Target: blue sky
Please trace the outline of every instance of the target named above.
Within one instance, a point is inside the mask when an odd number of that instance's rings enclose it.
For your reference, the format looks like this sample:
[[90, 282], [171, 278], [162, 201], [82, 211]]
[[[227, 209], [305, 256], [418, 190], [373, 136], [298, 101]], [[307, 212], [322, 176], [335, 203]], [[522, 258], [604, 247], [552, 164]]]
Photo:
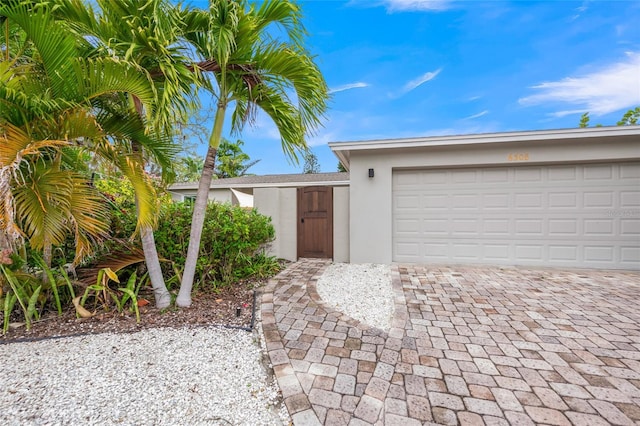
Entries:
[[[310, 34], [306, 45], [314, 55], [332, 92], [329, 110], [323, 127], [307, 141], [318, 158], [323, 172], [336, 171], [337, 159], [327, 146], [328, 142], [577, 127], [581, 113], [590, 111], [592, 124], [613, 125], [629, 109], [640, 105], [640, 1], [472, 1], [370, 0], [326, 1], [301, 1], [305, 25]], [[276, 129], [265, 116], [259, 115], [253, 128], [248, 127], [237, 137], [226, 134], [228, 138], [245, 140], [244, 150], [253, 158], [262, 160], [249, 171], [256, 174], [299, 173], [303, 166], [289, 163], [282, 153]]]

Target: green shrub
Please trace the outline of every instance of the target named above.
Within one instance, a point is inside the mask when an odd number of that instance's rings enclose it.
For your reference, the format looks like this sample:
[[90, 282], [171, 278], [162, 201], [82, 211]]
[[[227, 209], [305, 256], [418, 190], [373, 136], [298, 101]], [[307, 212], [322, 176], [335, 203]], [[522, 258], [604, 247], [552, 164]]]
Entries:
[[[209, 203], [206, 212], [199, 257], [196, 269], [196, 285], [204, 283], [216, 285], [225, 285], [252, 276], [264, 277], [278, 271], [278, 264], [275, 259], [264, 254], [264, 249], [274, 238], [275, 232], [269, 217], [260, 214], [254, 209], [247, 209], [227, 204]], [[187, 253], [193, 208], [192, 203], [169, 203], [164, 206], [160, 218], [158, 228], [154, 234], [158, 252], [161, 257], [172, 261], [179, 270], [183, 269]], [[165, 278], [176, 274], [173, 267], [165, 267]]]

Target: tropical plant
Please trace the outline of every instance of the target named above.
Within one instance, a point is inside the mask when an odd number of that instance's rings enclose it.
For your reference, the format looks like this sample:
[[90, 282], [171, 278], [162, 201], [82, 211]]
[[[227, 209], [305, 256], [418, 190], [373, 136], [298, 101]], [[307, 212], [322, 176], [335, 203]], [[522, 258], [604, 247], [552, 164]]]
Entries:
[[[55, 20], [49, 4], [14, 1], [0, 5], [0, 17], [20, 28], [25, 47], [0, 65], [0, 229], [10, 245], [26, 237], [33, 248], [42, 250], [45, 263], [49, 267], [51, 260], [51, 247], [62, 242], [67, 232], [74, 233], [76, 244], [76, 262], [92, 250], [92, 243], [104, 235], [108, 226], [104, 204], [98, 194], [76, 170], [72, 160], [81, 157], [74, 154], [78, 149], [88, 150], [113, 162], [131, 179], [142, 198], [139, 225], [152, 223], [154, 210], [152, 191], [140, 163], [119, 149], [118, 142], [132, 138], [140, 138], [151, 144], [156, 142], [147, 135], [141, 118], [133, 119], [115, 108], [122, 93], [134, 93], [142, 105], [151, 105], [154, 95], [149, 81], [134, 67], [108, 58], [90, 58], [84, 54], [90, 47], [86, 39], [73, 36], [60, 22]], [[33, 52], [32, 56], [24, 55], [27, 50]]]
[[223, 137], [222, 139], [217, 152], [217, 157], [218, 161], [215, 167], [215, 175], [219, 178], [232, 178], [246, 175], [249, 168], [250, 168], [256, 164], [261, 160], [255, 160], [251, 161], [249, 155], [242, 151], [242, 147], [244, 143], [243, 141], [238, 139], [236, 142], [232, 142]]
[[109, 268], [104, 268], [99, 270], [95, 284], [87, 286], [83, 295], [74, 299], [74, 303], [78, 317], [88, 317], [94, 315], [84, 307], [90, 294], [94, 300], [94, 310], [99, 302], [105, 310], [109, 310], [112, 300], [118, 312], [123, 312], [128, 301], [131, 306], [131, 310], [135, 312], [137, 322], [140, 322], [140, 315], [138, 305], [138, 294], [142, 281], [137, 282], [137, 277], [135, 272], [131, 274], [125, 286], [114, 289], [110, 287], [110, 281], [120, 285], [120, 279], [115, 272]]
[[320, 71], [302, 44], [305, 32], [301, 22], [300, 6], [290, 0], [269, 0], [251, 7], [246, 1], [210, 0], [208, 10], [192, 10], [184, 15], [185, 35], [201, 59], [197, 66], [211, 91], [217, 109], [197, 193], [192, 221], [187, 258], [179, 295], [176, 302], [179, 307], [191, 306], [191, 293], [198, 257], [210, 184], [214, 174], [216, 155], [222, 139], [222, 131], [229, 107], [233, 108], [231, 115], [231, 128], [238, 133], [260, 110], [272, 119], [279, 131], [284, 153], [297, 160], [296, 152], [306, 148], [305, 135], [319, 126], [328, 98], [327, 86]]
[[0, 288], [7, 287], [7, 291], [0, 291], [3, 295], [2, 301], [3, 311], [3, 334], [6, 334], [10, 323], [10, 316], [17, 301], [23, 316], [27, 330], [31, 328], [32, 320], [36, 320], [40, 317], [38, 303], [43, 284], [30, 275], [26, 274], [17, 273], [8, 268], [0, 264]]
[[[196, 271], [195, 286], [227, 285], [249, 277], [261, 277], [273, 270], [274, 260], [263, 254], [266, 247], [274, 238], [275, 232], [270, 218], [260, 214], [255, 210], [217, 203], [210, 203], [207, 207], [202, 238]], [[189, 245], [188, 232], [193, 212], [193, 205], [189, 203], [173, 203], [164, 205], [156, 235], [159, 253], [163, 258], [172, 260], [163, 265], [166, 277], [177, 276], [184, 267]]]
[[[149, 115], [153, 117], [148, 126], [167, 135], [173, 135], [175, 122], [186, 122], [186, 113], [194, 106], [193, 99], [196, 73], [190, 67], [185, 48], [181, 40], [181, 9], [166, 0], [96, 0], [99, 13], [94, 12], [91, 6], [85, 6], [78, 0], [58, 0], [61, 15], [68, 19], [69, 24], [77, 33], [90, 38], [95, 44], [97, 55], [114, 57], [135, 67], [154, 83], [154, 109], [145, 108], [134, 93], [127, 94], [132, 112], [140, 116]], [[156, 301], [156, 306], [163, 308], [170, 304], [170, 297], [163, 279], [153, 236], [153, 223], [139, 228], [145, 258]], [[175, 155], [177, 146], [164, 143], [162, 147], [168, 155], [160, 164], [166, 178], [171, 174], [171, 161], [166, 161]], [[145, 146], [137, 138], [131, 138], [131, 151], [137, 155], [138, 161], [143, 162]], [[140, 200], [136, 199], [136, 204], [140, 209]]]
[[203, 160], [199, 157], [195, 155], [189, 155], [180, 157], [176, 166], [176, 182], [193, 182], [198, 180], [202, 172], [203, 166]]

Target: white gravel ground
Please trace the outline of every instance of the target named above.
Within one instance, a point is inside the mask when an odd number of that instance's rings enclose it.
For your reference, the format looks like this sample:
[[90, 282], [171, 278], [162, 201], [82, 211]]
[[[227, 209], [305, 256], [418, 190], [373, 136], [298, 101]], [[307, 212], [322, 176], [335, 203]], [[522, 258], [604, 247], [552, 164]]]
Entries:
[[269, 380], [261, 361], [261, 349], [253, 334], [244, 331], [210, 327], [186, 329], [154, 329], [131, 334], [103, 334], [24, 343], [0, 344], [0, 425], [269, 425], [288, 424], [289, 418], [284, 407], [274, 408], [278, 397], [277, 385]]
[[336, 263], [329, 265], [317, 283], [317, 290], [319, 295], [328, 305], [345, 314], [366, 324], [385, 330], [390, 329], [393, 312], [393, 296], [390, 271], [390, 265], [370, 264], [352, 264]]
[[[0, 425], [288, 425], [290, 421], [286, 408], [278, 404], [279, 390], [274, 380], [268, 376], [261, 362], [262, 350], [254, 334], [245, 331], [211, 327], [175, 329], [153, 329], [130, 334], [102, 334], [18, 343], [0, 344]], [[318, 292], [324, 301], [338, 310], [369, 325], [388, 330], [393, 312], [393, 298], [389, 266], [370, 264], [331, 264], [317, 283]]]

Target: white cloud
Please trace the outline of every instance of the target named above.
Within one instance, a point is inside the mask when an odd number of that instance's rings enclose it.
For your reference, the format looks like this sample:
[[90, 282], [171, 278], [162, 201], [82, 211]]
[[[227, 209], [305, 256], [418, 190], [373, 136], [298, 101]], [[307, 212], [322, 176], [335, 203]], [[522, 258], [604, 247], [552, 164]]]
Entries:
[[556, 111], [551, 115], [560, 117], [578, 112], [589, 112], [593, 115], [603, 115], [623, 109], [640, 105], [640, 52], [628, 52], [627, 57], [620, 61], [609, 65], [597, 71], [577, 77], [567, 77], [558, 81], [546, 82], [530, 87], [539, 93], [526, 97], [520, 98], [519, 103], [526, 106], [548, 103], [554, 103], [572, 105], [571, 109]]
[[408, 82], [402, 89], [402, 93], [406, 93], [415, 89], [421, 85], [433, 79], [441, 72], [442, 68], [440, 68], [432, 72], [428, 72], [419, 77]]
[[336, 93], [352, 89], [369, 87], [369, 84], [362, 82], [354, 82], [356, 83], [351, 83], [332, 88], [329, 89], [329, 93]]
[[569, 21], [573, 21], [577, 19], [585, 12], [589, 9], [588, 4], [589, 4], [589, 0], [587, 0], [583, 2], [581, 6], [574, 9], [577, 13], [570, 17]]
[[488, 114], [489, 112], [489, 110], [484, 110], [476, 114], [463, 118], [463, 120], [470, 120], [481, 117]]
[[383, 0], [383, 3], [389, 12], [404, 11], [440, 11], [452, 8], [452, 0]]

